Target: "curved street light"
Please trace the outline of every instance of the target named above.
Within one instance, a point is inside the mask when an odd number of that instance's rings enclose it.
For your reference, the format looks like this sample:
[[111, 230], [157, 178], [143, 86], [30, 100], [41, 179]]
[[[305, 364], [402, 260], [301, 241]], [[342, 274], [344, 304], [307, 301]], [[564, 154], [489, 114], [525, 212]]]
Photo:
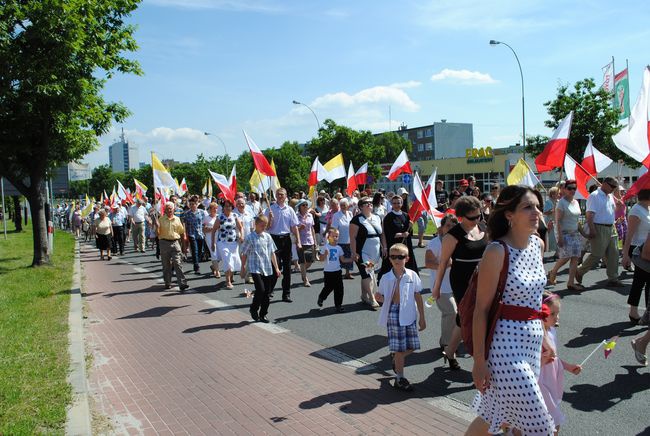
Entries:
[[302, 105], [309, 109], [312, 113], [316, 120], [318, 126], [318, 130], [322, 129], [319, 121], [318, 118], [313, 110], [307, 105], [298, 101], [294, 100], [293, 101], [292, 103], [296, 105]]
[[[229, 156], [227, 152], [226, 145], [225, 143], [220, 136], [217, 135], [209, 132], [205, 132], [206, 131], [203, 132], [205, 136], [213, 136], [219, 140], [222, 144], [224, 149], [224, 157], [228, 159], [229, 161]], [[226, 163], [226, 169], [228, 169], [228, 165]]]
[[521, 80], [522, 104], [522, 133], [523, 155], [524, 161], [526, 154], [526, 145], [525, 122], [525, 111], [524, 88], [524, 80], [522, 68], [518, 57], [514, 49], [508, 44], [504, 42], [495, 40], [490, 40], [489, 43], [491, 45], [497, 45], [502, 44], [509, 48], [513, 54], [517, 62], [519, 68]]

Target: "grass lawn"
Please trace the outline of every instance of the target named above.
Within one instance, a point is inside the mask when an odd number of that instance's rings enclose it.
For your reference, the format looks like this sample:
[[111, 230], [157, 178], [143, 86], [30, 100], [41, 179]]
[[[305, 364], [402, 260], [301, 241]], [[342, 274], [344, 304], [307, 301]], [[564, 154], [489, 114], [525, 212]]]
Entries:
[[[68, 346], [68, 326], [69, 290], [71, 285], [74, 254], [74, 239], [70, 234], [62, 232], [55, 233], [55, 250], [52, 266], [34, 268], [30, 267], [33, 255], [31, 222], [22, 233], [9, 233], [6, 241], [0, 226], [0, 434], [63, 434], [65, 430], [66, 407], [71, 401], [70, 388], [66, 379], [69, 365]], [[13, 223], [8, 222], [8, 230], [13, 230]]]
[[435, 222], [431, 219], [430, 218], [427, 222], [427, 226], [425, 230], [425, 235], [435, 235], [437, 231], [436, 229]]

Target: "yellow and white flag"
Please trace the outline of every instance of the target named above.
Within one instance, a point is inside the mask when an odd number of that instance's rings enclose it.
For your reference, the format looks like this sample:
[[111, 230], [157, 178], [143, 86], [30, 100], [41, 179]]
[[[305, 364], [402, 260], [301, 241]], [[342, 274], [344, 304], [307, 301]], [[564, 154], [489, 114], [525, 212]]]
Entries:
[[346, 172], [343, 157], [341, 153], [336, 156], [323, 165], [323, 167], [327, 173], [324, 175], [323, 179], [330, 183], [331, 183], [335, 180], [346, 177]]
[[155, 188], [169, 188], [176, 189], [176, 183], [173, 178], [169, 172], [155, 154], [156, 153], [151, 153], [152, 160], [153, 180]]
[[93, 209], [94, 203], [95, 203], [94, 199], [94, 197], [92, 203], [90, 200], [87, 194], [86, 193], [85, 199], [86, 205], [82, 211], [81, 212], [81, 216], [84, 218], [88, 216]]
[[507, 185], [524, 185], [529, 187], [534, 188], [541, 183], [532, 170], [524, 160], [520, 158], [516, 165], [511, 171], [507, 178]]
[[[279, 180], [277, 176], [265, 176], [256, 169], [255, 168], [249, 182], [251, 190], [259, 194], [263, 194], [265, 192], [270, 189], [275, 193], [281, 186]], [[271, 165], [273, 170], [277, 175], [275, 164], [272, 158]]]

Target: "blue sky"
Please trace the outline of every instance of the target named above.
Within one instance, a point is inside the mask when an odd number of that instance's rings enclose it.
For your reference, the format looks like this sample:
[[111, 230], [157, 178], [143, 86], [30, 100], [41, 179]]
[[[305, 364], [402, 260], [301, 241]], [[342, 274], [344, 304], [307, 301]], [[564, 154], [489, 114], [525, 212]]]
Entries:
[[108, 162], [108, 145], [116, 139], [122, 126], [128, 138], [139, 146], [140, 160], [149, 162], [149, 151], [156, 150], [161, 157], [191, 162], [199, 152], [209, 156], [224, 154], [224, 147], [215, 137], [202, 135], [207, 130], [224, 140], [229, 156], [236, 157], [247, 148], [241, 130], [245, 129], [261, 148], [278, 147], [286, 140], [306, 141], [316, 134], [316, 120], [306, 108], [291, 104], [294, 99], [310, 105], [322, 123], [327, 117], [347, 126], [379, 132], [388, 131], [390, 105], [393, 130], [402, 122], [413, 128], [441, 120], [474, 123], [474, 146], [506, 147], [521, 138], [521, 93], [519, 71], [512, 53], [504, 46], [489, 46], [490, 38], [507, 42], [517, 51], [525, 76], [526, 134], [551, 134], [543, 123], [548, 117], [542, 103], [554, 97], [558, 83], [573, 83], [588, 76], [602, 82], [602, 68], [614, 55], [618, 72], [629, 58], [632, 104], [638, 92], [642, 67], [650, 61], [647, 44], [650, 39], [650, 8], [644, 1], [545, 1], [469, 0], [407, 1], [171, 0], [145, 0], [132, 17], [140, 50], [133, 55], [141, 62], [145, 76], [115, 76], [104, 89], [107, 100], [124, 102], [134, 114], [99, 140], [103, 145], [84, 159], [94, 167]]

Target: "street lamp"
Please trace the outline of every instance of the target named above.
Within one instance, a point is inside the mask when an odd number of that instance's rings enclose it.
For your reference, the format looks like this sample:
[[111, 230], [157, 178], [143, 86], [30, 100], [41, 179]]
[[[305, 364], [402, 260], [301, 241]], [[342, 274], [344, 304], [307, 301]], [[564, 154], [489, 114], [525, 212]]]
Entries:
[[[204, 135], [207, 136], [213, 136], [219, 140], [222, 144], [224, 149], [224, 157], [229, 159], [225, 143], [220, 136], [217, 135], [209, 132], [204, 132]], [[228, 165], [226, 163], [226, 169], [228, 169]]]
[[523, 73], [520, 62], [517, 55], [515, 51], [511, 46], [504, 42], [494, 40], [490, 40], [489, 45], [497, 45], [502, 44], [509, 48], [512, 52], [517, 62], [519, 68], [521, 80], [522, 104], [522, 131], [523, 139], [522, 137], [523, 151], [523, 157], [525, 160], [526, 147], [525, 120], [525, 111], [524, 88], [524, 82]]
[[319, 121], [318, 118], [313, 110], [307, 105], [298, 101], [294, 100], [293, 99], [293, 104], [298, 105], [302, 105], [309, 109], [312, 113], [317, 121], [318, 129], [319, 131], [321, 128], [321, 126]]

